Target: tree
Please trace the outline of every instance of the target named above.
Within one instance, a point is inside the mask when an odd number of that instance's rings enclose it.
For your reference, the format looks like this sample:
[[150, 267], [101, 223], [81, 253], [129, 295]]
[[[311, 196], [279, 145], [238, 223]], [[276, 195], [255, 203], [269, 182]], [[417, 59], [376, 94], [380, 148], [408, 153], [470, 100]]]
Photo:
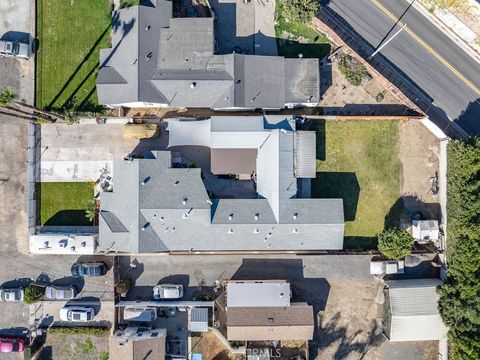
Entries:
[[50, 122], [54, 122], [58, 120], [64, 120], [64, 118], [60, 115], [49, 112], [16, 100], [17, 98], [17, 94], [15, 94], [11, 88], [7, 87], [0, 92], [0, 108], [3, 108], [12, 113], [22, 115], [27, 115], [37, 120], [45, 120]]
[[319, 0], [281, 0], [282, 11], [285, 17], [290, 21], [301, 23], [310, 23], [317, 13], [319, 8]]
[[93, 222], [95, 218], [96, 214], [96, 201], [93, 199], [88, 202], [87, 207], [85, 211], [85, 217], [89, 219], [90, 222]]
[[38, 301], [43, 298], [44, 292], [44, 288], [39, 287], [35, 285], [29, 285], [24, 291], [24, 302], [28, 304], [32, 304]]
[[449, 333], [451, 356], [452, 360], [476, 360], [480, 358], [480, 237], [480, 137], [476, 136], [463, 141], [453, 141], [448, 145], [447, 195], [448, 231], [447, 242], [447, 277], [439, 290], [440, 299], [439, 306], [440, 313], [444, 322], [449, 328]]
[[403, 258], [411, 253], [414, 242], [413, 236], [406, 231], [398, 227], [392, 227], [385, 230], [378, 235], [378, 248], [381, 253], [389, 259], [398, 260]]

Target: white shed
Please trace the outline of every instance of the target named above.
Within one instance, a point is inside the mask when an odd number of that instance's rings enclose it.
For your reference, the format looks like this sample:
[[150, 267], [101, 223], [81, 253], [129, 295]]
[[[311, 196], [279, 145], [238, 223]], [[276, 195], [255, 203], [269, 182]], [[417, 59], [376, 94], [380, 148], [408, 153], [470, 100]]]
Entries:
[[415, 240], [421, 242], [438, 241], [439, 237], [439, 224], [437, 220], [412, 220], [412, 234]]
[[410, 280], [398, 280], [386, 282], [389, 291], [388, 300], [386, 304], [385, 321], [386, 334], [390, 341], [414, 341], [443, 340], [447, 338], [448, 329], [442, 321], [438, 308], [439, 295], [437, 294], [436, 289], [442, 282], [437, 279], [414, 279]]

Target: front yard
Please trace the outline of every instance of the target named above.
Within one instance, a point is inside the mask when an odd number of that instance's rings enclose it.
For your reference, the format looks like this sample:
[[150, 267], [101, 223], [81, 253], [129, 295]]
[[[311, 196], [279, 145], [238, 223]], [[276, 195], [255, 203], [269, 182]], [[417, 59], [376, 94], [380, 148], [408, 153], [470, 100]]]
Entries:
[[37, 184], [37, 192], [40, 224], [48, 226], [89, 226], [93, 224], [85, 215], [85, 211], [90, 201], [94, 199], [93, 188], [89, 183], [83, 182], [43, 182]]
[[277, 45], [278, 55], [290, 58], [298, 58], [300, 54], [305, 58], [317, 58], [321, 59], [330, 53], [331, 47], [329, 40], [324, 35], [320, 34], [314, 30], [311, 24], [305, 23], [298, 23], [290, 21], [284, 17], [281, 6], [277, 0], [275, 15], [275, 35], [277, 39]]
[[37, 5], [37, 26], [38, 48], [36, 57], [37, 75], [36, 99], [38, 107], [47, 108], [66, 108], [84, 111], [94, 111], [98, 109], [95, 80], [99, 64], [99, 49], [109, 47], [107, 42], [111, 31], [111, 6], [109, 0], [71, 0], [38, 0]]
[[389, 212], [400, 196], [400, 186], [401, 168], [398, 155], [399, 151], [399, 123], [395, 121], [314, 121], [313, 127], [317, 132], [317, 176], [312, 183], [312, 196], [319, 198], [343, 198], [346, 224], [344, 248], [363, 249], [376, 249], [376, 234], [383, 230], [386, 217], [393, 216]]

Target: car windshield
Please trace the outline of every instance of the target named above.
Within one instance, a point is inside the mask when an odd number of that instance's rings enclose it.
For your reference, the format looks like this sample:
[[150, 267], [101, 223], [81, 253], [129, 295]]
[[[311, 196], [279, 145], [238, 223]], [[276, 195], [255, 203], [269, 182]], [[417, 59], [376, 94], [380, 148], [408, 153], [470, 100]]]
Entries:
[[19, 53], [19, 49], [20, 47], [19, 43], [13, 43], [12, 53], [16, 55]]

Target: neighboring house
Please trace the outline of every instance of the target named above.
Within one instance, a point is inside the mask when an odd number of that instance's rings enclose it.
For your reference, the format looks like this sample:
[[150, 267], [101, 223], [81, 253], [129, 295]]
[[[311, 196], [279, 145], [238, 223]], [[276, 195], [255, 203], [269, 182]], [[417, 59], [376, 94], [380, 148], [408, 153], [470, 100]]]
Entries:
[[437, 294], [436, 289], [442, 282], [437, 279], [416, 279], [412, 280], [403, 280], [387, 281], [388, 294], [385, 306], [385, 334], [390, 341], [412, 341], [443, 340], [447, 339], [448, 328], [444, 324], [441, 318], [438, 308], [439, 295]]
[[260, 108], [265, 109], [277, 109], [296, 106], [313, 106], [319, 102], [319, 59], [287, 59], [277, 56], [265, 56], [234, 54], [215, 54], [214, 18], [172, 18], [172, 2], [165, 0], [153, 0], [151, 6], [140, 5], [114, 11], [112, 21], [112, 48], [100, 50], [100, 68], [97, 78], [97, 91], [100, 104], [111, 106], [146, 107], [190, 107], [245, 110]]
[[117, 330], [114, 334], [110, 336], [109, 343], [109, 358], [112, 359], [133, 360], [156, 359], [161, 360], [165, 359], [166, 347], [166, 330], [164, 329], [143, 330], [139, 327], [134, 327], [130, 326], [123, 330]]
[[228, 281], [225, 289], [227, 321], [227, 340], [232, 341], [276, 341], [299, 340], [307, 341], [312, 339], [314, 330], [313, 307], [305, 303], [290, 303], [291, 293], [289, 282], [281, 280], [273, 280], [271, 281]]
[[144, 253], [178, 251], [258, 251], [277, 250], [284, 251], [342, 249], [344, 230], [343, 200], [302, 198], [297, 196], [297, 182], [315, 175], [315, 139], [312, 133], [294, 131], [295, 122], [291, 118], [254, 116], [250, 117], [213, 118], [205, 121], [169, 122], [169, 132], [170, 146], [184, 144], [208, 146], [221, 152], [234, 149], [241, 152], [251, 150], [252, 158], [247, 161], [240, 156], [231, 158], [231, 164], [215, 160], [211, 165], [220, 172], [252, 171], [251, 176], [255, 179], [258, 196], [253, 199], [210, 199], [203, 182], [200, 168], [173, 168], [170, 151], [155, 152], [153, 158], [114, 161], [114, 192], [102, 192], [99, 221], [100, 237], [99, 250], [133, 253]]

